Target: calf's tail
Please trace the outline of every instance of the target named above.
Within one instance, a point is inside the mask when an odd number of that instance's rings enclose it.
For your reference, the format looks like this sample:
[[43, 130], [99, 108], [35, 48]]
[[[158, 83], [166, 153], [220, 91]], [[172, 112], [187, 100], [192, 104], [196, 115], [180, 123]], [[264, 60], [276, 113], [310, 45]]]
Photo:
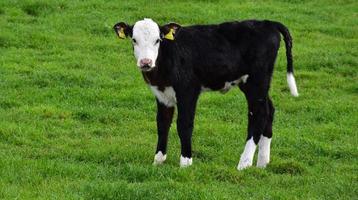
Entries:
[[287, 81], [290, 91], [291, 94], [296, 97], [299, 95], [297, 89], [296, 82], [294, 76], [293, 62], [292, 53], [292, 38], [287, 27], [282, 24], [278, 22], [273, 22], [276, 27], [278, 30], [283, 36], [285, 44], [286, 49], [287, 67]]

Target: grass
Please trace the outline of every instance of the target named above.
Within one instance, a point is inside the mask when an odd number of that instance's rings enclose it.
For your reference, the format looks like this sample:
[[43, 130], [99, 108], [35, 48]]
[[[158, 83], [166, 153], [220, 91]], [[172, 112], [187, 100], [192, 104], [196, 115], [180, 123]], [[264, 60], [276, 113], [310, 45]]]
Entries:
[[[358, 125], [358, 22], [357, 17], [358, 5], [356, 1], [318, 1], [220, 1], [216, 0], [198, 1], [112, 1], [19, 1], [1, 0], [0, 5], [0, 199], [358, 199], [358, 139], [357, 135]], [[281, 21], [289, 27], [294, 39], [294, 62], [300, 98], [290, 97], [285, 78], [286, 61], [283, 47], [277, 61], [271, 91], [271, 95], [277, 110], [274, 125], [274, 134], [271, 164], [264, 170], [255, 167], [242, 171], [235, 169], [244, 146], [247, 125], [245, 98], [237, 88], [224, 96], [219, 93], [206, 93], [201, 96], [198, 107], [194, 135], [194, 165], [186, 169], [179, 169], [179, 143], [174, 124], [171, 129], [167, 163], [159, 167], [152, 166], [156, 140], [155, 109], [154, 97], [145, 85], [139, 72], [136, 68], [129, 41], [119, 41], [111, 29], [113, 24], [121, 20], [131, 23], [148, 16], [162, 24], [173, 21], [186, 25], [215, 23], [252, 18]]]

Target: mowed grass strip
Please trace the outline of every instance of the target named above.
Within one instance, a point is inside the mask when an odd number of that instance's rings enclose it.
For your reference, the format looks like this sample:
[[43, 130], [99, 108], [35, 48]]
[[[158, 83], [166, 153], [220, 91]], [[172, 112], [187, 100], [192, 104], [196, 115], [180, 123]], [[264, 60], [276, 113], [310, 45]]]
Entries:
[[[357, 17], [358, 3], [354, 1], [234, 1], [230, 0], [192, 1], [93, 1], [17, 1], [1, 0], [0, 5], [0, 199], [250, 199], [356, 199], [358, 195], [358, 140], [357, 136], [358, 124], [358, 24]], [[192, 168], [179, 169], [180, 148], [175, 123], [171, 128], [167, 162], [163, 166], [155, 167], [151, 165], [156, 144], [155, 101], [136, 67], [129, 40], [119, 42], [112, 30], [112, 25], [119, 21], [125, 21], [131, 24], [145, 17], [149, 17], [161, 24], [174, 21], [183, 25], [220, 23], [226, 21], [249, 19], [268, 19], [280, 21], [288, 26], [294, 39], [293, 46], [294, 64], [300, 97], [296, 98], [290, 96], [286, 82], [286, 58], [283, 44], [277, 60], [270, 94], [276, 107], [271, 164], [265, 169], [252, 168], [237, 172], [236, 167], [245, 142], [247, 119], [245, 98], [237, 88], [224, 95], [217, 93], [204, 93], [200, 98], [196, 117], [193, 142], [194, 154]]]

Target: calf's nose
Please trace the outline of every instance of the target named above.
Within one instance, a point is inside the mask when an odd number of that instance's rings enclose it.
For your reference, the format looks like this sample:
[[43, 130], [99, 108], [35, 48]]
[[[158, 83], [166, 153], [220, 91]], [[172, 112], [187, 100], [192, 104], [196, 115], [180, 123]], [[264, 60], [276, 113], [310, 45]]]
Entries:
[[147, 58], [142, 59], [140, 61], [140, 65], [141, 67], [146, 66], [151, 66], [152, 64], [152, 60]]

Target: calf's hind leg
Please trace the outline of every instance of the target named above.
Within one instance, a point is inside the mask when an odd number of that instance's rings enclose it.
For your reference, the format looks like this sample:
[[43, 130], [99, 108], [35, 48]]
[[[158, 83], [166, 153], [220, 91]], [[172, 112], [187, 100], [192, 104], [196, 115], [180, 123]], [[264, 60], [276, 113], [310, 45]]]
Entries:
[[269, 117], [269, 100], [268, 96], [269, 82], [269, 76], [266, 80], [264, 79], [257, 79], [261, 82], [255, 82], [255, 77], [250, 77], [249, 81], [245, 84], [241, 84], [240, 88], [245, 94], [247, 100], [248, 106], [248, 131], [245, 148], [241, 155], [239, 163], [237, 167], [238, 171], [246, 168], [252, 166], [253, 160], [254, 155], [256, 150], [256, 146], [259, 142], [262, 134], [264, 133]]
[[270, 159], [270, 148], [272, 136], [272, 126], [274, 115], [275, 110], [271, 100], [268, 97], [268, 102], [269, 114], [264, 132], [263, 133], [260, 137], [259, 144], [258, 142], [259, 149], [258, 154], [257, 167], [261, 167], [264, 168], [269, 163]]

